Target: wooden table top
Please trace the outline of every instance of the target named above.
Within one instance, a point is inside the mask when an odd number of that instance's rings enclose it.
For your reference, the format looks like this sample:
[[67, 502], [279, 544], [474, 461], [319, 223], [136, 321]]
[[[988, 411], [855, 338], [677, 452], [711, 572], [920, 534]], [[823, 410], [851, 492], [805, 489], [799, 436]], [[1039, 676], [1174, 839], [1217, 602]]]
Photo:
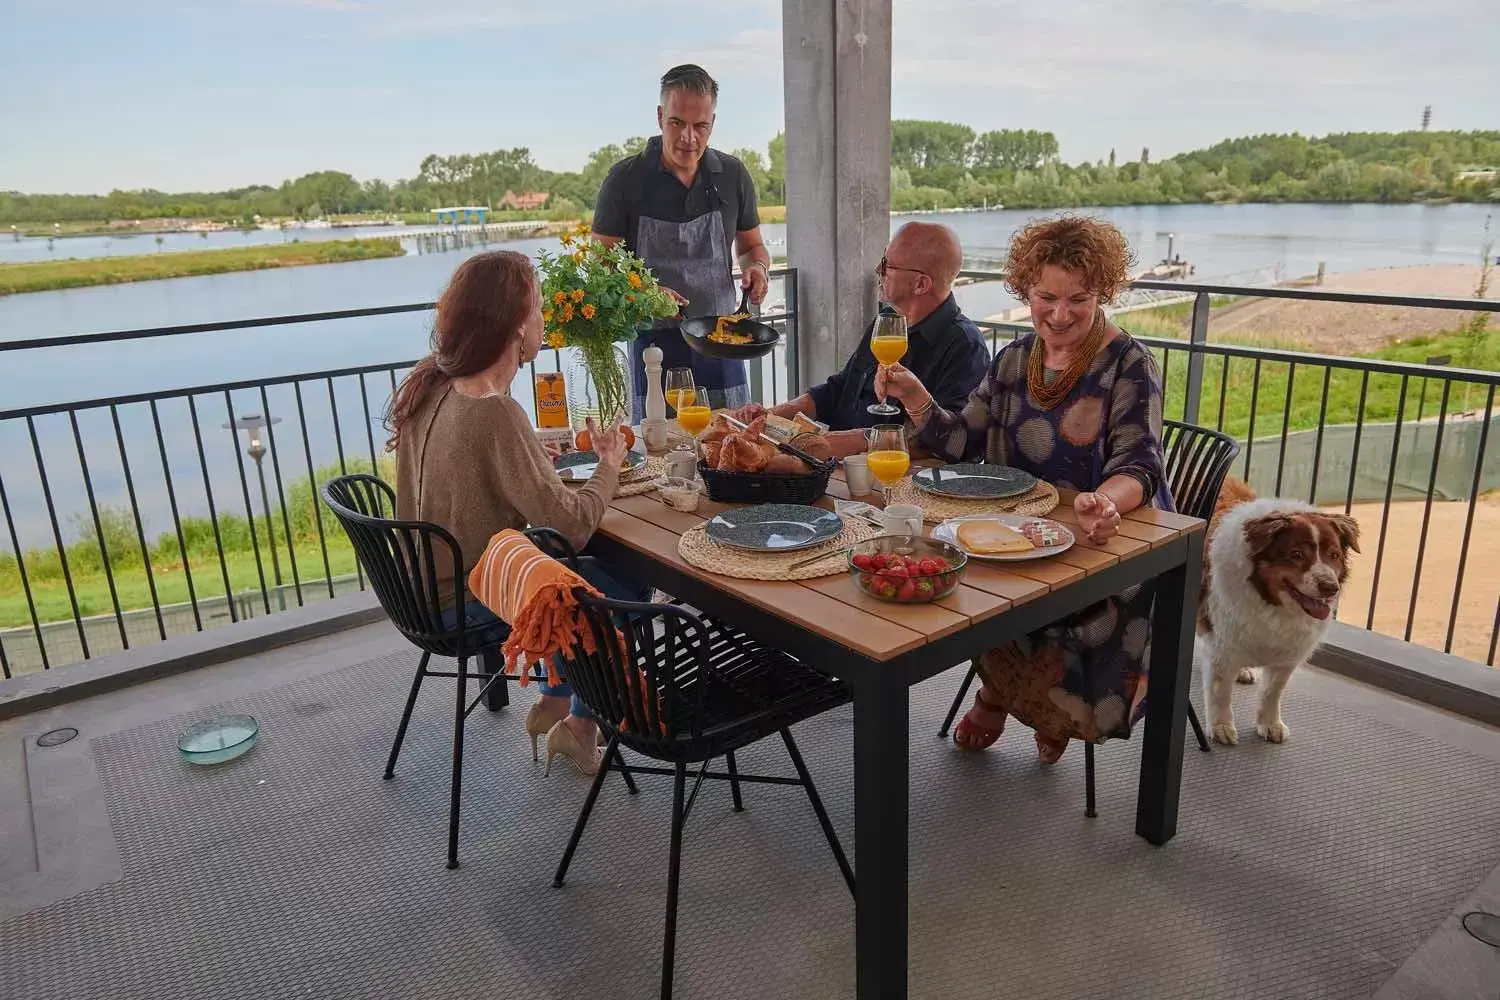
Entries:
[[[846, 572], [804, 581], [757, 581], [722, 576], [690, 566], [678, 553], [679, 535], [731, 506], [702, 499], [695, 513], [676, 511], [649, 494], [614, 500], [598, 530], [611, 539], [795, 625], [835, 641], [876, 661], [887, 660], [985, 619], [1204, 527], [1202, 520], [1146, 507], [1123, 517], [1119, 534], [1100, 548], [1080, 540], [1066, 552], [1046, 559], [1002, 564], [970, 559], [960, 587], [946, 598], [927, 604], [905, 605], [882, 601], [859, 592]], [[840, 469], [829, 482], [828, 495], [818, 505], [832, 509], [833, 499], [850, 497]], [[1059, 507], [1047, 516], [1070, 525], [1076, 524], [1072, 493], [1063, 493]]]

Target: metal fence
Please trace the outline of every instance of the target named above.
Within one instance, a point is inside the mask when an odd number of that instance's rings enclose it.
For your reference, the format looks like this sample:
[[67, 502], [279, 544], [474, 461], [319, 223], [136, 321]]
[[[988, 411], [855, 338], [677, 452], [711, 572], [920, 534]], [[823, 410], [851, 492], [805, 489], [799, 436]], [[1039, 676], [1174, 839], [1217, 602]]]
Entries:
[[[384, 448], [383, 413], [400, 379], [416, 359], [0, 410], [0, 510], [6, 529], [0, 548], [0, 672], [5, 676], [45, 669], [361, 590], [365, 582], [347, 542], [317, 501], [315, 485], [335, 474], [374, 470], [393, 479], [394, 461]], [[1, 342], [0, 359], [17, 351], [80, 350], [92, 345], [413, 313], [429, 314], [434, 302]], [[781, 400], [790, 390], [796, 347], [796, 272], [791, 269], [772, 270], [770, 301], [785, 303], [760, 317], [784, 333], [775, 353], [750, 368], [751, 390], [757, 399]], [[535, 414], [534, 374], [567, 370], [568, 351], [545, 351], [516, 382], [515, 397]]]
[[[1226, 297], [1253, 297], [1392, 307], [1416, 307], [1464, 314], [1500, 312], [1500, 301], [1364, 294], [1304, 289], [1142, 280], [1135, 287], [1190, 295], [1181, 338], [1138, 336], [1157, 356], [1165, 386], [1165, 416], [1226, 431], [1242, 443], [1234, 474], [1248, 481], [1260, 495], [1293, 497], [1356, 515], [1362, 525], [1362, 552], [1339, 610], [1339, 620], [1494, 666], [1500, 634], [1500, 569], [1490, 560], [1469, 557], [1495, 551], [1500, 520], [1500, 467], [1492, 440], [1500, 424], [1495, 405], [1500, 372], [1375, 359], [1323, 355], [1209, 341], [1211, 311]], [[1029, 324], [981, 322], [993, 349], [1031, 328]], [[972, 281], [1000, 279], [997, 272], [964, 272]], [[1120, 324], [1128, 329], [1134, 316], [1123, 316]], [[1500, 328], [1487, 335], [1500, 341]]]
[[[372, 469], [392, 475], [380, 417], [411, 360], [99, 398], [0, 411], [0, 500], [10, 551], [0, 547], [0, 663], [4, 676], [51, 667], [332, 597], [365, 586], [353, 554], [318, 505], [314, 484], [336, 473]], [[1243, 442], [1238, 472], [1264, 494], [1292, 496], [1353, 512], [1362, 519], [1365, 555], [1339, 613], [1341, 620], [1493, 664], [1500, 627], [1500, 575], [1490, 560], [1470, 559], [1471, 542], [1490, 539], [1484, 494], [1500, 486], [1500, 463], [1489, 459], [1499, 373], [1210, 343], [1210, 309], [1222, 296], [1258, 296], [1494, 313], [1500, 302], [1143, 281], [1136, 284], [1193, 296], [1181, 339], [1141, 336], [1160, 359], [1169, 416], [1224, 429]], [[0, 343], [0, 353], [429, 311], [433, 303], [418, 304]], [[769, 301], [785, 303], [763, 318], [784, 330], [783, 345], [750, 372], [754, 397], [775, 402], [797, 395], [795, 270], [778, 270]], [[984, 322], [993, 349], [1027, 327]], [[564, 357], [548, 351], [527, 372], [564, 370]], [[516, 397], [529, 406], [533, 380], [527, 376]], [[972, 280], [995, 280], [994, 272], [966, 272]]]

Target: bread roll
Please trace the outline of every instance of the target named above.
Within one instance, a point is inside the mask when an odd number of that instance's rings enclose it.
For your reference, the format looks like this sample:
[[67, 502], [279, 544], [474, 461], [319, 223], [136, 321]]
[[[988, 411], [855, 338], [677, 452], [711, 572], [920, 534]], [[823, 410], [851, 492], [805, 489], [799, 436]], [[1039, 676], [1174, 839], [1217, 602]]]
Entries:
[[768, 461], [764, 469], [765, 474], [784, 475], [809, 475], [811, 471], [804, 461], [794, 456], [779, 453]]
[[807, 453], [819, 461], [827, 461], [833, 457], [832, 449], [827, 440], [823, 435], [811, 433], [802, 433], [793, 438], [788, 444]]

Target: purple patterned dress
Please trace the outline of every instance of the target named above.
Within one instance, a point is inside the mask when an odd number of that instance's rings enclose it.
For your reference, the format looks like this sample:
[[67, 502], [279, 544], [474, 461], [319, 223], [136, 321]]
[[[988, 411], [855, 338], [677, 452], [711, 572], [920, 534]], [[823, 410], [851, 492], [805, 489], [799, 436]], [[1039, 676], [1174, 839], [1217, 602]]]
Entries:
[[[1035, 332], [1022, 336], [999, 352], [961, 414], [934, 407], [917, 441], [930, 452], [949, 461], [982, 461], [1021, 468], [1063, 489], [1090, 491], [1117, 474], [1137, 478], [1151, 506], [1172, 510], [1161, 445], [1162, 381], [1156, 361], [1144, 347], [1123, 332], [1104, 346], [1065, 400], [1049, 411], [1034, 404], [1027, 387], [1027, 369], [1032, 350], [1040, 349]], [[1126, 738], [1144, 703], [1153, 589], [1137, 585], [981, 657], [979, 664], [989, 701], [998, 696], [1006, 711], [1050, 740]]]

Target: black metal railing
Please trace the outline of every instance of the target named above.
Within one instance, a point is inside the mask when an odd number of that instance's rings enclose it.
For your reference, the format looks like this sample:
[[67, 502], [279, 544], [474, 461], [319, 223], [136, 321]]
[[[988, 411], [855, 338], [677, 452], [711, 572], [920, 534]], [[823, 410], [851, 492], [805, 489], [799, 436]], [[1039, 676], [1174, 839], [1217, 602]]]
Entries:
[[[0, 506], [9, 552], [0, 544], [0, 673], [5, 677], [68, 663], [363, 589], [363, 576], [341, 533], [331, 529], [316, 499], [316, 484], [334, 475], [369, 470], [394, 478], [394, 458], [384, 452], [383, 413], [400, 379], [417, 358], [0, 409]], [[94, 345], [431, 311], [433, 302], [4, 342], [0, 352], [75, 350]], [[775, 353], [749, 370], [756, 399], [786, 399], [796, 349], [795, 270], [772, 270], [772, 300], [786, 303], [760, 317], [785, 333]], [[535, 413], [534, 374], [565, 369], [565, 352], [546, 351], [517, 383], [516, 396]]]
[[[1491, 454], [1500, 372], [1380, 359], [1324, 355], [1255, 346], [1208, 342], [1211, 311], [1226, 297], [1252, 297], [1491, 314], [1500, 312], [1500, 302], [1489, 300], [1365, 294], [1302, 288], [1244, 286], [1143, 280], [1132, 287], [1181, 293], [1191, 305], [1180, 337], [1135, 335], [1157, 355], [1165, 388], [1165, 416], [1224, 430], [1243, 442], [1234, 472], [1264, 495], [1287, 496], [1365, 516], [1361, 521], [1364, 554], [1340, 608], [1340, 620], [1494, 666], [1500, 634], [1500, 577], [1486, 561], [1470, 559], [1471, 543], [1491, 537], [1482, 524], [1476, 537], [1476, 515], [1494, 516], [1500, 527], [1500, 506], [1485, 499], [1500, 488], [1500, 463]], [[1031, 328], [1030, 323], [980, 322], [993, 350]], [[1001, 273], [965, 271], [971, 282], [1000, 280]], [[1496, 330], [1473, 340], [1481, 348], [1500, 337]], [[1118, 323], [1130, 329], [1128, 313]]]
[[[313, 484], [333, 474], [366, 469], [393, 474], [379, 425], [389, 396], [414, 358], [391, 362], [0, 410], [0, 500], [10, 551], [0, 548], [0, 670], [8, 676], [336, 596], [364, 586], [356, 561], [318, 509]], [[1339, 615], [1344, 621], [1493, 664], [1500, 630], [1500, 598], [1491, 561], [1468, 558], [1473, 540], [1491, 538], [1483, 496], [1500, 487], [1500, 462], [1489, 461], [1500, 373], [1209, 342], [1210, 308], [1224, 296], [1255, 296], [1494, 313], [1500, 302], [1145, 281], [1137, 286], [1184, 293], [1193, 304], [1179, 335], [1140, 337], [1158, 357], [1166, 388], [1167, 416], [1216, 427], [1243, 441], [1237, 472], [1264, 494], [1286, 495], [1353, 512], [1363, 520], [1365, 554]], [[0, 343], [0, 351], [36, 350], [428, 311], [432, 303]], [[795, 270], [780, 270], [770, 301], [786, 305], [763, 317], [785, 330], [783, 347], [751, 372], [754, 397], [778, 402], [798, 393]], [[1029, 326], [981, 321], [994, 349]], [[250, 415], [277, 419], [258, 428], [260, 446], [242, 450], [240, 436]], [[528, 372], [563, 370], [563, 357], [548, 351]], [[967, 272], [973, 280], [995, 280], [994, 272]], [[529, 400], [532, 378], [517, 396]]]

